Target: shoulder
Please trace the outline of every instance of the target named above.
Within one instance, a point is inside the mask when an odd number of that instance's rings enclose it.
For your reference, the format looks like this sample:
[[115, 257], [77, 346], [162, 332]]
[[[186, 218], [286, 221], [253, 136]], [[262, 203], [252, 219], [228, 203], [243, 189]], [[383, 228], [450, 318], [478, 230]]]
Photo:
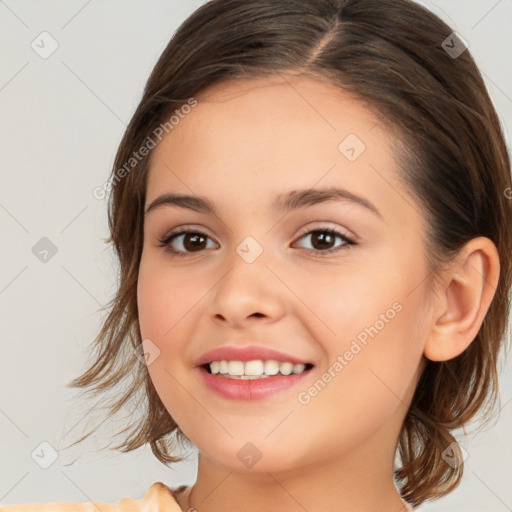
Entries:
[[175, 494], [184, 490], [187, 486], [183, 485], [177, 488], [172, 489], [161, 482], [154, 482], [148, 490], [142, 499], [138, 502], [144, 506], [144, 510], [146, 510], [146, 506], [150, 505], [152, 506], [151, 510], [166, 512], [182, 512], [182, 510], [179, 506], [175, 498]]
[[98, 512], [98, 508], [103, 512], [142, 512], [148, 510], [156, 512], [162, 511], [169, 512], [183, 512], [174, 497], [174, 493], [179, 492], [187, 486], [181, 486], [175, 489], [170, 488], [161, 482], [154, 482], [141, 499], [124, 498], [114, 503], [95, 502], [81, 503], [61, 502], [41, 504], [14, 505], [4, 506], [0, 507], [0, 512]]

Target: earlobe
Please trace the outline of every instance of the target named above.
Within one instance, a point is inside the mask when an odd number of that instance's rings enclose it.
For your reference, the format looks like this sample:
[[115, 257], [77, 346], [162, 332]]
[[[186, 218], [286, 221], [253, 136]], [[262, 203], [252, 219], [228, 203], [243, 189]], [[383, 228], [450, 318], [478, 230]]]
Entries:
[[476, 338], [496, 291], [500, 270], [499, 255], [493, 242], [485, 237], [479, 237], [471, 240], [464, 246], [457, 257], [455, 262], [446, 273], [442, 288], [438, 291], [430, 330], [425, 345], [424, 354], [426, 358], [435, 361], [445, 361], [460, 355], [472, 342]]

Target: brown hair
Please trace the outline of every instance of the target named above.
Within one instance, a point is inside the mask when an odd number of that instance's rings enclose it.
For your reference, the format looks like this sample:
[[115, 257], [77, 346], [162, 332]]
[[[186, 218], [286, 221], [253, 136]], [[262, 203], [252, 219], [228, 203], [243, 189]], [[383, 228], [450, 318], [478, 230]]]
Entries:
[[107, 419], [133, 401], [133, 409], [142, 403], [144, 407], [139, 422], [121, 431], [132, 430], [123, 442], [112, 449], [128, 452], [149, 443], [155, 456], [165, 464], [182, 459], [171, 455], [174, 444], [171, 434], [179, 441], [187, 440], [156, 394], [146, 367], [134, 355], [141, 342], [136, 293], [143, 238], [143, 220], [146, 180], [151, 154], [144, 156], [122, 180], [117, 173], [146, 142], [151, 133], [189, 99], [220, 80], [258, 78], [292, 71], [325, 80], [360, 97], [397, 135], [397, 159], [402, 180], [421, 207], [427, 223], [426, 252], [434, 283], [437, 271], [449, 262], [467, 241], [479, 236], [489, 237], [498, 249], [501, 272], [495, 295], [477, 337], [460, 356], [445, 362], [427, 361], [401, 431], [398, 445], [401, 467], [395, 473], [403, 497], [414, 505], [445, 495], [459, 485], [463, 464], [453, 467], [443, 461], [441, 454], [455, 439], [450, 431], [465, 425], [480, 411], [491, 413], [497, 399], [498, 359], [508, 327], [512, 281], [512, 201], [505, 198], [511, 184], [509, 157], [497, 115], [475, 63], [467, 50], [455, 58], [442, 47], [453, 30], [430, 11], [407, 0], [215, 0], [200, 7], [182, 24], [161, 55], [148, 80], [142, 98], [121, 141], [114, 164], [109, 207], [110, 238], [120, 261], [120, 282], [108, 316], [94, 343], [97, 352], [90, 368], [68, 385], [100, 393], [126, 381], [124, 393], [110, 404]]

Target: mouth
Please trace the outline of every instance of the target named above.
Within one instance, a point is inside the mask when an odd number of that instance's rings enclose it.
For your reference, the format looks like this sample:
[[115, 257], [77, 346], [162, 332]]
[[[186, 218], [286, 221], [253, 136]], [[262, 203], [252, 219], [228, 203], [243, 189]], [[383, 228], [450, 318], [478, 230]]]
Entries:
[[258, 360], [245, 361], [231, 360], [223, 360], [211, 361], [201, 366], [208, 374], [230, 379], [245, 380], [253, 380], [271, 378], [282, 376], [299, 375], [307, 372], [312, 369], [314, 365], [310, 363], [300, 364], [296, 364], [286, 361], [284, 362], [270, 359], [264, 360]]
[[310, 363], [294, 363], [286, 361], [268, 360], [253, 360], [247, 361], [221, 360], [219, 361], [211, 361], [197, 367], [204, 385], [218, 396], [224, 399], [239, 401], [248, 401], [270, 399], [277, 395], [281, 400], [290, 396], [282, 393], [290, 392], [300, 384], [313, 369], [314, 365]]
[[195, 367], [203, 384], [208, 389], [218, 396], [227, 399], [242, 401], [263, 399], [278, 396], [280, 400], [291, 398], [290, 392], [312, 372], [315, 365], [295, 355], [260, 345], [238, 346], [232, 345], [218, 347], [203, 354], [195, 361]]

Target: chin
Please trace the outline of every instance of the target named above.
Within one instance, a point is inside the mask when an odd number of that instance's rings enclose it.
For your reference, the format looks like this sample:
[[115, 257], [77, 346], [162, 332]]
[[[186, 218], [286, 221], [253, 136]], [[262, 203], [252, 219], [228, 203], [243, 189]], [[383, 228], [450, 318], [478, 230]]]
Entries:
[[298, 456], [292, 445], [286, 444], [277, 437], [272, 441], [263, 437], [261, 441], [256, 437], [252, 437], [249, 431], [243, 436], [230, 438], [221, 443], [217, 442], [213, 443], [211, 439], [206, 439], [202, 442], [194, 443], [201, 455], [216, 464], [231, 471], [249, 473], [278, 472], [296, 468], [300, 463]]

